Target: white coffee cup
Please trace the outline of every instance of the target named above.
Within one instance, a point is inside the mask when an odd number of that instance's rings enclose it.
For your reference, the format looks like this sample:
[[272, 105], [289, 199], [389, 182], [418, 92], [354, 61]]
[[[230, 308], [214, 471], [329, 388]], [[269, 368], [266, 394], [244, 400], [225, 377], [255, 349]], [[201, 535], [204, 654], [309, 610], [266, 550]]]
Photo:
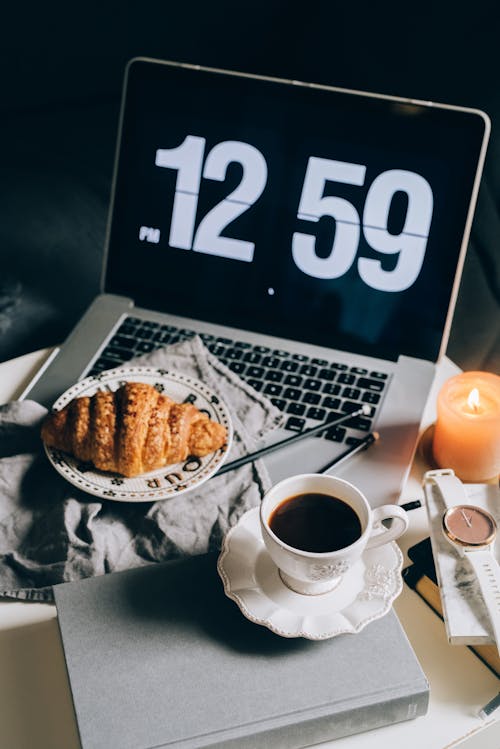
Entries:
[[[275, 485], [265, 495], [260, 506], [260, 522], [263, 539], [268, 552], [278, 568], [282, 580], [289, 588], [298, 593], [312, 595], [328, 592], [339, 584], [343, 576], [361, 557], [365, 549], [383, 545], [399, 537], [406, 531], [409, 522], [407, 513], [401, 507], [391, 504], [372, 509], [363, 493], [352, 484], [342, 479], [324, 474], [302, 474], [287, 478]], [[352, 508], [360, 521], [361, 533], [357, 540], [345, 547], [332, 551], [311, 552], [296, 548], [284, 542], [271, 529], [269, 522], [274, 510], [286, 500], [299, 495], [312, 493], [327, 495], [341, 500]], [[382, 520], [393, 520], [389, 528], [384, 527]]]

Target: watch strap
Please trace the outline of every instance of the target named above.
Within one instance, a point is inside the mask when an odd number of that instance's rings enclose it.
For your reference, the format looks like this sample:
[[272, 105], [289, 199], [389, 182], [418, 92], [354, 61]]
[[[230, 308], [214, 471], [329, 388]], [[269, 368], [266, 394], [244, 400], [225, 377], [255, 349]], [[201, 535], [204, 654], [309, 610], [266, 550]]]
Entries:
[[478, 550], [465, 550], [464, 554], [464, 558], [468, 560], [473, 568], [477, 578], [486, 607], [488, 611], [495, 641], [500, 654], [500, 567], [493, 554], [490, 549], [482, 549]]
[[454, 473], [453, 469], [439, 469], [426, 472], [425, 476], [425, 480], [435, 484], [439, 490], [444, 504], [447, 509], [458, 505], [467, 504], [469, 500], [464, 485]]

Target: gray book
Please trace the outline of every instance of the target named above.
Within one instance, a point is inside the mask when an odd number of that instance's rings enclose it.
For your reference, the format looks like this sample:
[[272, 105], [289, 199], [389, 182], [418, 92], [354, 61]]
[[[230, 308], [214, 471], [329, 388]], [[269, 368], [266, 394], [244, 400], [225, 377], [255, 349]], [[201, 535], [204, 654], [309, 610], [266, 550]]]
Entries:
[[59, 623], [82, 749], [197, 749], [203, 747], [255, 749], [300, 747], [424, 715], [428, 705], [428, 683], [394, 611], [367, 626], [361, 633], [343, 635], [324, 641], [282, 638], [263, 627], [249, 622], [226, 596], [216, 570], [216, 556], [211, 554], [60, 585], [54, 588]]

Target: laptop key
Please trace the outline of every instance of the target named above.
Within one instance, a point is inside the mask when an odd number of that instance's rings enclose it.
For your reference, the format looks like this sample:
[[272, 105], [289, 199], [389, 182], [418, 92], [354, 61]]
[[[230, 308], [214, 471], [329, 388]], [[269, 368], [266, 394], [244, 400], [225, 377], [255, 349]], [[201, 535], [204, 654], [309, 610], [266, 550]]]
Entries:
[[338, 398], [334, 398], [330, 396], [325, 396], [327, 397], [324, 397], [321, 406], [328, 409], [338, 410], [340, 406], [340, 399]]
[[234, 346], [242, 349], [248, 349], [252, 347], [252, 344], [242, 341], [236, 341], [234, 344]]
[[262, 359], [262, 365], [268, 367], [272, 368], [276, 368], [279, 366], [280, 362], [279, 358], [274, 356], [267, 356]]
[[238, 361], [231, 361], [229, 365], [229, 369], [234, 372], [238, 374], [242, 374], [247, 366], [242, 362]]
[[109, 369], [116, 368], [121, 363], [113, 359], [109, 359], [104, 357], [98, 360], [92, 367], [91, 374]]
[[266, 380], [272, 382], [281, 382], [283, 378], [283, 373], [279, 371], [273, 370], [269, 370], [266, 374], [264, 378]]
[[153, 351], [155, 348], [154, 344], [150, 341], [140, 340], [137, 345], [136, 350], [139, 353], [147, 353]]
[[291, 400], [296, 400], [300, 399], [301, 395], [301, 390], [297, 389], [299, 388], [294, 388], [288, 387], [283, 394], [283, 397], [288, 399]]
[[[363, 389], [377, 392], [381, 392], [384, 388], [385, 382], [379, 380], [366, 378], [364, 377], [359, 377], [357, 382], [357, 386]], [[350, 382], [345, 384], [351, 384]]]
[[137, 332], [137, 337], [141, 339], [146, 339], [144, 340], [150, 339], [153, 335], [153, 330], [150, 329], [145, 327], [141, 327]]
[[293, 402], [292, 402], [288, 405], [287, 409], [287, 413], [292, 414], [297, 416], [301, 416], [305, 413], [306, 407], [304, 404]]
[[335, 372], [334, 372], [330, 369], [321, 368], [317, 375], [319, 379], [327, 381], [333, 381], [335, 377]]
[[341, 405], [341, 410], [345, 413], [351, 413], [360, 409], [361, 405], [359, 402], [357, 402], [346, 400], [348, 401], [344, 401]]
[[326, 410], [322, 408], [310, 407], [306, 414], [306, 418], [315, 420], [324, 421], [326, 416]]
[[372, 391], [368, 391], [363, 394], [362, 399], [364, 403], [372, 404], [376, 405], [379, 401], [381, 396], [377, 393], [371, 392]]
[[122, 335], [131, 335], [131, 336], [135, 335], [136, 331], [137, 331], [137, 327], [128, 323], [129, 322], [125, 322], [120, 325], [117, 332]]
[[103, 353], [106, 358], [116, 359], [121, 362], [130, 360], [135, 355], [133, 350], [127, 349], [123, 349], [112, 347], [107, 347]]
[[310, 358], [306, 355], [300, 354], [292, 354], [292, 359], [293, 359], [300, 362], [307, 362], [309, 359]]
[[364, 375], [368, 373], [368, 370], [364, 368], [356, 367], [355, 368], [354, 366], [350, 368], [350, 372], [360, 375]]
[[247, 376], [250, 377], [257, 378], [261, 377], [264, 373], [264, 368], [260, 366], [249, 366], [247, 370]]
[[119, 348], [126, 349], [134, 349], [136, 341], [132, 338], [119, 335], [115, 335], [111, 340], [108, 345], [115, 346]]
[[313, 358], [311, 361], [311, 363], [319, 366], [322, 367], [328, 366], [329, 362], [326, 360], [317, 358]]
[[299, 365], [298, 362], [293, 361], [289, 360], [284, 360], [279, 368], [283, 371], [294, 372], [298, 369]]
[[289, 357], [289, 352], [283, 350], [275, 349], [272, 353], [276, 356], [280, 358], [285, 358]]
[[[337, 382], [343, 384], [350, 385], [355, 383], [356, 379], [355, 375], [351, 374], [342, 373], [337, 376]], [[360, 387], [364, 387], [361, 385], [360, 383]]]
[[320, 380], [307, 378], [304, 382], [304, 388], [305, 388], [312, 391], [319, 391], [321, 387], [322, 383]]
[[371, 421], [361, 416], [357, 416], [350, 419], [346, 422], [346, 426], [363, 431], [369, 431], [371, 427]]
[[250, 352], [245, 353], [243, 357], [244, 361], [248, 362], [249, 363], [260, 363], [261, 359], [262, 359], [262, 355], [253, 351], [248, 351]]
[[377, 372], [373, 371], [375, 372], [370, 372], [370, 378], [385, 380], [389, 377], [388, 376], [386, 373]]
[[267, 383], [264, 389], [264, 393], [271, 396], [278, 396], [281, 394], [282, 390], [282, 386], [275, 383]]
[[234, 343], [232, 339], [227, 338], [223, 337], [217, 337], [216, 341], [221, 344], [232, 345]]
[[255, 352], [262, 353], [266, 353], [270, 352], [270, 348], [265, 346], [257, 345], [253, 347]]
[[345, 386], [342, 393], [342, 397], [347, 398], [352, 400], [356, 400], [360, 398], [361, 392], [358, 388], [346, 387]]
[[286, 407], [287, 403], [285, 399], [273, 397], [269, 399], [271, 400], [271, 401], [279, 410], [284, 411]]
[[330, 366], [330, 368], [338, 371], [344, 371], [348, 369], [348, 366], [344, 364], [340, 363], [331, 363]]
[[317, 372], [317, 367], [307, 364], [305, 364], [300, 367], [300, 374], [302, 374], [308, 377], [315, 377], [315, 376]]
[[311, 405], [317, 405], [320, 401], [322, 396], [318, 393], [309, 391], [306, 391], [303, 396], [302, 401]]
[[325, 438], [328, 440], [336, 442], [341, 442], [344, 440], [346, 433], [346, 428], [338, 426], [334, 427], [328, 428], [324, 434]]
[[178, 329], [177, 327], [170, 324], [162, 324], [160, 329], [166, 333], [173, 333], [177, 331]]
[[216, 344], [210, 344], [208, 347], [209, 351], [216, 356], [221, 356], [225, 354], [226, 348], [223, 346], [219, 344], [215, 343]]
[[322, 392], [329, 395], [337, 395], [340, 393], [341, 389], [340, 385], [331, 383], [328, 383], [324, 385]]
[[285, 377], [284, 384], [289, 385], [293, 387], [299, 387], [302, 385], [303, 379], [301, 376], [292, 374], [290, 374]]
[[301, 432], [305, 425], [305, 419], [296, 417], [292, 415], [287, 421], [285, 425], [285, 429], [297, 432]]
[[230, 359], [239, 359], [241, 358], [243, 353], [241, 350], [235, 348], [231, 348], [226, 350], [225, 356]]
[[248, 378], [250, 379], [246, 379], [246, 382], [257, 391], [259, 391], [260, 392], [262, 388], [264, 383], [260, 380], [259, 380], [252, 378]]

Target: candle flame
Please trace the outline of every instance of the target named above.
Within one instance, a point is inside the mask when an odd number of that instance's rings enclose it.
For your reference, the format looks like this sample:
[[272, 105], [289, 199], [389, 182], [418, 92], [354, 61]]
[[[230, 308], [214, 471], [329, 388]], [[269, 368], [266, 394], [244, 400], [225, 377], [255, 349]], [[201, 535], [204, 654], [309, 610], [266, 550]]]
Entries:
[[467, 401], [468, 407], [474, 412], [478, 412], [480, 404], [479, 392], [477, 388], [473, 388], [470, 392]]

